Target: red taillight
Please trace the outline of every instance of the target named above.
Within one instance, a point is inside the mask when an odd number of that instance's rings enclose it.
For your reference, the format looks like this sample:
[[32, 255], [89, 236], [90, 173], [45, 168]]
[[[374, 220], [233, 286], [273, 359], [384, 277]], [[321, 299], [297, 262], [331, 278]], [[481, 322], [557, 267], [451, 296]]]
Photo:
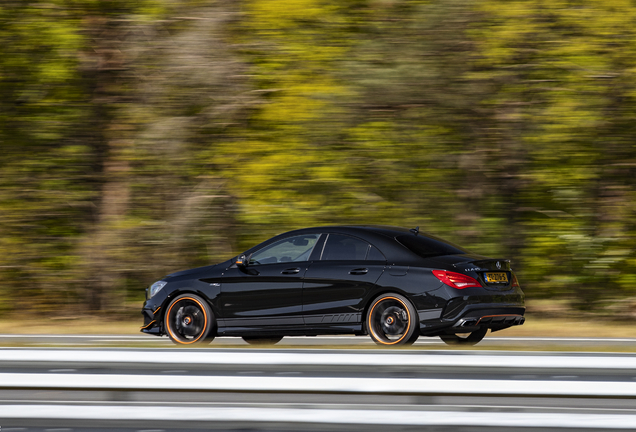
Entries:
[[459, 273], [447, 271], [439, 270], [432, 270], [433, 274], [443, 283], [454, 288], [461, 289], [472, 287], [482, 287], [478, 280], [469, 276]]
[[519, 287], [520, 289], [520, 285], [517, 278], [515, 274], [513, 272], [512, 276], [512, 280], [511, 287]]

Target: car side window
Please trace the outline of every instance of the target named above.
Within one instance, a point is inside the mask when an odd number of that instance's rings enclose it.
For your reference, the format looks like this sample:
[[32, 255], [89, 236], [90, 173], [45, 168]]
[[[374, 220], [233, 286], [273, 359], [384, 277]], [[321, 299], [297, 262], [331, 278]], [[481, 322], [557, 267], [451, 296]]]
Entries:
[[376, 248], [375, 247], [370, 245], [370, 248], [368, 252], [366, 260], [375, 261], [386, 261], [386, 259], [384, 255]]
[[321, 260], [365, 260], [369, 249], [371, 245], [365, 241], [344, 235], [334, 234], [329, 234], [323, 251]]
[[260, 250], [253, 253], [250, 259], [250, 265], [259, 265], [275, 263], [296, 262], [307, 261], [312, 251], [318, 240], [320, 234], [306, 234], [287, 238], [269, 245]]

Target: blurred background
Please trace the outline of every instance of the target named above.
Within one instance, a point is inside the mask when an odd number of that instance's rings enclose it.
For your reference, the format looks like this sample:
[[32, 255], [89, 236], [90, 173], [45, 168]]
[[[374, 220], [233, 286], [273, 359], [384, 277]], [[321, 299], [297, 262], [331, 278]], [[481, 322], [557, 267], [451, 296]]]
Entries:
[[31, 312], [63, 317], [100, 312], [105, 316], [137, 318], [146, 287], [169, 272], [224, 260], [276, 234], [295, 228], [326, 224], [385, 224], [416, 227], [488, 256], [510, 259], [529, 300], [563, 305], [568, 310], [617, 318], [636, 317], [636, 4], [627, 0], [428, 0], [31, 0], [2, 0], [0, 14], [0, 312], [6, 317]]

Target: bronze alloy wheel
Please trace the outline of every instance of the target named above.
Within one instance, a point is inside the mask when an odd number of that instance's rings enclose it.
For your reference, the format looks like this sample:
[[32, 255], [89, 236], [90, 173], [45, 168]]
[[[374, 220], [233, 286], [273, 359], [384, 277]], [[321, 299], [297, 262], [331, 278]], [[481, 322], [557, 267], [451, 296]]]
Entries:
[[485, 336], [488, 330], [487, 328], [482, 328], [471, 333], [465, 334], [458, 334], [440, 335], [440, 338], [448, 345], [459, 345], [470, 346], [475, 345], [481, 341]]
[[367, 326], [370, 337], [379, 345], [409, 345], [415, 342], [419, 334], [417, 312], [409, 301], [404, 297], [398, 294], [386, 294], [379, 297], [372, 303], [367, 316]]
[[174, 299], [168, 307], [165, 319], [166, 327], [168, 334], [172, 341], [177, 344], [186, 345], [193, 344], [209, 340], [210, 333], [213, 326], [214, 318], [211, 310], [207, 302], [198, 296], [191, 294], [182, 294]]

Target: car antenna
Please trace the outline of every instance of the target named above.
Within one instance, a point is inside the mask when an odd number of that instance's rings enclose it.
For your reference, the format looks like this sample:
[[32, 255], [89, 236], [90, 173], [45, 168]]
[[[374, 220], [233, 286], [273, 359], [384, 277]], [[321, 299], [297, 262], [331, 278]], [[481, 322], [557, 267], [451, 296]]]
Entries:
[[415, 227], [417, 228], [410, 229], [410, 233], [411, 232], [416, 236], [418, 235], [419, 231], [419, 226]]

